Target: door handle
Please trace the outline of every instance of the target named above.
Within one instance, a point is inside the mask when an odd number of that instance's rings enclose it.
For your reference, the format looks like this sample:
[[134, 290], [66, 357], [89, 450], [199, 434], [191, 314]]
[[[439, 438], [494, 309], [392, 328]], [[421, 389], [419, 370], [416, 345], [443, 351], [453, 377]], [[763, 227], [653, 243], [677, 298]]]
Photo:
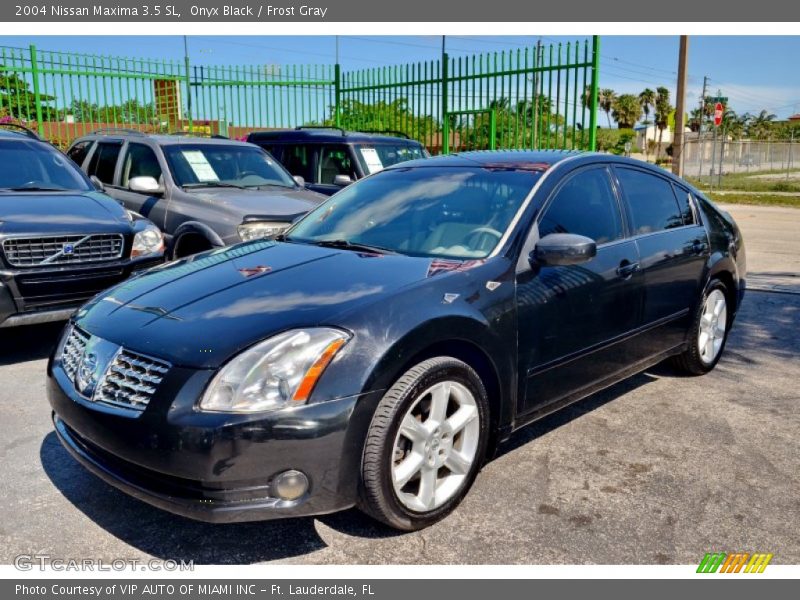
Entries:
[[698, 239], [693, 242], [692, 247], [692, 251], [696, 254], [700, 254], [704, 252], [707, 246], [705, 242]]
[[616, 270], [617, 275], [624, 279], [630, 278], [635, 272], [639, 270], [640, 266], [639, 262], [633, 262], [623, 261], [620, 265]]

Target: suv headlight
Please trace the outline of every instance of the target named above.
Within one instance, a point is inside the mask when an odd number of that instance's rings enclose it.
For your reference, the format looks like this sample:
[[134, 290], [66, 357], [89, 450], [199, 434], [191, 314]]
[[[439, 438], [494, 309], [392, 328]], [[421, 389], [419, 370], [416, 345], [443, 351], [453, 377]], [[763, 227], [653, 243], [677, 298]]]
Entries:
[[208, 411], [245, 413], [275, 410], [290, 405], [300, 405], [307, 401], [319, 378], [338, 351], [351, 337], [346, 333], [336, 329], [321, 327], [291, 330], [269, 338], [236, 356], [219, 371], [207, 389], [199, 405], [200, 409]]
[[131, 258], [158, 254], [162, 254], [165, 248], [163, 234], [155, 225], [149, 224], [135, 234], [133, 241], [131, 253]]
[[243, 242], [259, 239], [275, 236], [288, 229], [290, 223], [284, 222], [256, 221], [242, 223], [237, 229], [240, 238]]

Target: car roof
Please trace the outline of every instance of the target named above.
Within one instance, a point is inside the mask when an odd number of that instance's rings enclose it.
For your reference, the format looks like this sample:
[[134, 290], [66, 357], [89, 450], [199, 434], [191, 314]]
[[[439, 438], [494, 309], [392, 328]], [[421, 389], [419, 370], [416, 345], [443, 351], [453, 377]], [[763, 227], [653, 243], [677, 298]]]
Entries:
[[509, 168], [526, 169], [543, 171], [569, 158], [581, 156], [589, 156], [593, 153], [578, 151], [544, 150], [486, 150], [482, 151], [475, 151], [457, 152], [446, 155], [439, 155], [424, 160], [418, 159], [395, 164], [387, 169], [417, 167], [461, 167], [476, 166], [490, 168]]
[[261, 131], [251, 133], [248, 137], [254, 144], [261, 141], [290, 142], [341, 143], [394, 143], [408, 145], [422, 145], [416, 140], [390, 134], [395, 132], [379, 133], [351, 131], [335, 128], [309, 128], [304, 129]]
[[150, 141], [160, 146], [173, 145], [194, 145], [198, 144], [252, 146], [252, 144], [237, 140], [221, 137], [210, 137], [176, 134], [150, 134], [133, 130], [129, 131], [121, 130], [108, 130], [106, 131], [98, 131], [79, 137], [73, 142], [88, 140], [117, 139], [123, 139], [141, 141]]

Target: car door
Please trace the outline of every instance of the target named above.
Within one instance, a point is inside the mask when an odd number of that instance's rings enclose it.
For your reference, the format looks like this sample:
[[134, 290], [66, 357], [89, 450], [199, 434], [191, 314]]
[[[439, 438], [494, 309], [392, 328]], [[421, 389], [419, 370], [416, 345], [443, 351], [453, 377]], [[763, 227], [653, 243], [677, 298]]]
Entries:
[[642, 276], [638, 269], [639, 258], [635, 242], [626, 238], [626, 227], [619, 199], [608, 166], [595, 165], [571, 173], [551, 194], [531, 232], [535, 239], [554, 233], [574, 233], [593, 238], [597, 244], [597, 255], [588, 262], [567, 266], [542, 266], [534, 264], [532, 269], [522, 269], [517, 278], [517, 299], [520, 388], [520, 412], [527, 413], [538, 410], [611, 377], [623, 370], [633, 358], [629, 352], [629, 340], [640, 323], [642, 296]]
[[346, 175], [351, 181], [355, 181], [358, 177], [355, 164], [347, 146], [342, 144], [331, 144], [320, 147], [319, 152], [314, 182], [306, 187], [326, 195], [331, 195], [341, 190], [343, 186], [337, 185], [334, 182], [337, 175]]
[[303, 178], [306, 183], [307, 188], [312, 189], [316, 181], [315, 177], [316, 159], [316, 149], [312, 146], [301, 144], [287, 144], [279, 146], [280, 152], [275, 157], [286, 169], [293, 176], [299, 176]]
[[653, 172], [632, 166], [615, 166], [614, 171], [621, 189], [632, 235], [640, 255], [640, 263], [644, 279], [643, 326], [646, 330], [638, 342], [653, 354], [669, 350], [682, 343], [691, 318], [691, 310], [699, 299], [700, 288], [709, 250], [709, 244], [706, 231], [700, 222], [688, 190], [675, 186], [671, 180]]
[[164, 168], [155, 150], [149, 145], [137, 142], [128, 142], [122, 153], [119, 180], [119, 185], [114, 187], [114, 195], [123, 202], [125, 206], [149, 219], [163, 229], [166, 219], [166, 209], [168, 202], [163, 193], [143, 193], [130, 190], [129, 186], [130, 180], [136, 177], [151, 177], [164, 186]]
[[119, 139], [103, 139], [102, 141], [98, 141], [91, 154], [86, 171], [88, 176], [95, 176], [104, 184], [108, 186], [107, 193], [121, 201], [113, 187], [115, 183], [115, 176], [117, 164], [123, 145], [123, 140]]

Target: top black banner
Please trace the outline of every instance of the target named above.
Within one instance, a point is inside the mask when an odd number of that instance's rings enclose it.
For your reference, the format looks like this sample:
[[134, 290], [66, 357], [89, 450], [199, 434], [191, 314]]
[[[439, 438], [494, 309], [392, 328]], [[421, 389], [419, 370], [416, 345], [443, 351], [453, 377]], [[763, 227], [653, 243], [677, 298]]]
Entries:
[[0, 22], [265, 22], [570, 22], [741, 22], [800, 21], [800, 3], [792, 3], [785, 0], [760, 0], [757, 12], [740, 0], [730, 0], [726, 2], [697, 2], [693, 0], [673, 0], [667, 5], [643, 3], [639, 0], [613, 0], [609, 2], [522, 2], [518, 0], [462, 0], [458, 2], [411, 0], [384, 2], [377, 0], [310, 0], [306, 3], [279, 0], [273, 4], [251, 0], [224, 3], [207, 0], [181, 0], [124, 2], [81, 0], [43, 1], [20, 0], [0, 5]]

